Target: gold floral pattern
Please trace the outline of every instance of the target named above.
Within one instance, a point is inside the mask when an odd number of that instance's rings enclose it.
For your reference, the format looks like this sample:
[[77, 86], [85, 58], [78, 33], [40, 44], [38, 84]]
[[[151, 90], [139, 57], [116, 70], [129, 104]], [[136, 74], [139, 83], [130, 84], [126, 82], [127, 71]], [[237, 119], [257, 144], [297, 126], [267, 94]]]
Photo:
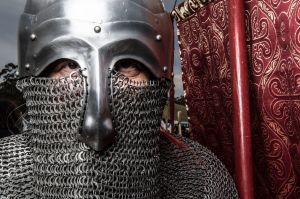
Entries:
[[185, 2], [181, 4], [172, 11], [172, 16], [175, 17], [177, 22], [179, 22], [182, 20], [183, 20], [192, 15], [196, 12], [201, 8], [208, 4], [209, 3], [213, 1], [214, 0], [186, 0]]

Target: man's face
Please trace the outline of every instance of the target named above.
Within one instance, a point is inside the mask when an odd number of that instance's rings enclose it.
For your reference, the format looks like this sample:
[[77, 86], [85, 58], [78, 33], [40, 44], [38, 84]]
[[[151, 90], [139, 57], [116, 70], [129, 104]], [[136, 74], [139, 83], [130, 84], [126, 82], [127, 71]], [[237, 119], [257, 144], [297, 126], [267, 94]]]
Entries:
[[[133, 60], [123, 60], [118, 62], [115, 66], [115, 70], [117, 71], [131, 80], [136, 81], [146, 81], [151, 79], [149, 71], [146, 70], [144, 66], [138, 62]], [[44, 72], [43, 76], [51, 77], [54, 78], [58, 78], [65, 77], [71, 74], [72, 72], [76, 71], [79, 67], [76, 62], [75, 62], [71, 60], [59, 60], [53, 64]]]

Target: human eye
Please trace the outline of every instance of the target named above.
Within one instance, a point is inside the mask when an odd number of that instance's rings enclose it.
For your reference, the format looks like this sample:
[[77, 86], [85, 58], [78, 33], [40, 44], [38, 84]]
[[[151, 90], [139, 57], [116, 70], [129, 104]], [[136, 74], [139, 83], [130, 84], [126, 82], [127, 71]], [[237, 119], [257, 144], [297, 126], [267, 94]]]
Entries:
[[118, 71], [122, 74], [128, 77], [134, 77], [139, 75], [141, 71], [135, 66], [122, 66], [124, 67], [120, 67]]
[[80, 67], [79, 66], [75, 61], [65, 59], [61, 59], [49, 65], [41, 75], [41, 76], [50, 77], [63, 77], [67, 76]]
[[135, 60], [129, 59], [125, 59], [127, 60], [122, 60], [118, 62], [117, 63], [114, 68], [117, 71], [121, 74], [130, 79], [136, 81], [145, 81], [150, 79], [150, 75], [145, 66], [141, 63]]
[[72, 61], [69, 61], [63, 64], [65, 65], [62, 67], [67, 68], [73, 70], [80, 68], [79, 67], [79, 66], [76, 62]]

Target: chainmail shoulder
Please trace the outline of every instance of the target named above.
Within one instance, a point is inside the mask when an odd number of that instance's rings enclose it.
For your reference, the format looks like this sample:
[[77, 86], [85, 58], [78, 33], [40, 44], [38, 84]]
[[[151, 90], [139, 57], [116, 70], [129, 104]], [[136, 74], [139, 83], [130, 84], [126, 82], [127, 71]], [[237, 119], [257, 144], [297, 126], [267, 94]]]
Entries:
[[191, 199], [195, 198], [220, 199], [235, 199], [239, 197], [233, 180], [223, 164], [211, 151], [198, 143], [186, 138], [175, 136], [176, 140], [180, 142], [180, 146], [171, 142], [165, 137], [161, 136], [160, 143], [160, 179], [162, 198], [165, 199], [184, 199], [188, 198]]
[[4, 138], [0, 140], [0, 199], [16, 199], [20, 198], [25, 199], [33, 198], [32, 193], [33, 193], [32, 176], [33, 178], [32, 169], [33, 165], [32, 156], [30, 149], [28, 146], [28, 136], [25, 132], [24, 134]]

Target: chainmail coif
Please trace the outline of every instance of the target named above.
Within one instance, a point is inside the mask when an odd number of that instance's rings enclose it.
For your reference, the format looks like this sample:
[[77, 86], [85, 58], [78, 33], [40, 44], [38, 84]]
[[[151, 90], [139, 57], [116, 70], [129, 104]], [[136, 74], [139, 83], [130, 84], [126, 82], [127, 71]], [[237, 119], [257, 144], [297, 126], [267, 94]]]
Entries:
[[19, 82], [18, 86], [23, 92], [27, 105], [32, 133], [29, 140], [33, 155], [33, 175], [34, 195], [38, 198], [124, 198], [159, 198], [159, 176], [158, 172], [159, 162], [159, 126], [163, 108], [165, 104], [168, 87], [165, 81], [155, 81], [139, 83], [133, 82], [118, 73], [111, 76], [112, 83], [111, 88], [112, 101], [111, 102], [114, 127], [117, 133], [115, 144], [102, 154], [95, 152], [77, 139], [80, 129], [85, 96], [85, 78], [79, 75], [61, 79], [39, 78], [28, 78]]
[[[0, 140], [0, 199], [31, 198], [131, 198], [196, 199], [200, 198], [223, 199], [239, 198], [232, 179], [222, 163], [207, 149], [188, 139], [177, 137], [169, 139], [164, 136], [159, 137], [159, 126], [168, 86], [166, 82], [162, 81], [146, 82], [137, 84], [117, 73], [111, 76], [111, 104], [114, 123], [117, 134], [116, 143], [103, 153], [99, 154], [77, 140], [81, 124], [82, 111], [85, 99], [85, 79], [80, 75], [62, 79], [36, 78], [28, 78], [18, 82], [18, 87], [22, 90], [27, 103], [31, 132]], [[176, 139], [175, 143], [171, 140]]]

